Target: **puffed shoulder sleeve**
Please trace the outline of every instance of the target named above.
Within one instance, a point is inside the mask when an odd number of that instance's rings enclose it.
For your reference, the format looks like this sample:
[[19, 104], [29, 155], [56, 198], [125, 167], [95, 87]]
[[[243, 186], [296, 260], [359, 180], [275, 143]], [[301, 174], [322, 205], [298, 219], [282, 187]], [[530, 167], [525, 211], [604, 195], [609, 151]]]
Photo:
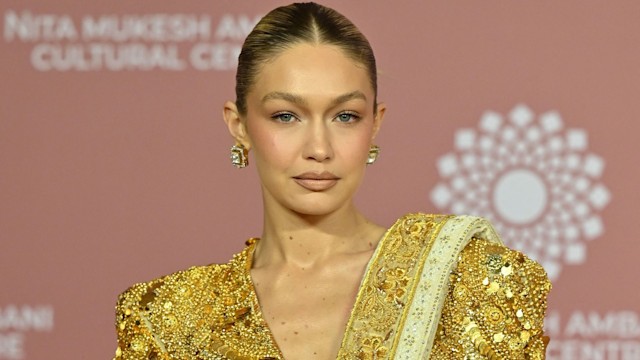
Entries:
[[158, 360], [169, 359], [162, 343], [154, 334], [153, 327], [148, 315], [149, 309], [149, 305], [153, 300], [155, 296], [154, 291], [159, 285], [159, 281], [139, 284], [133, 286], [120, 295], [116, 307], [116, 316], [115, 323], [118, 340], [118, 345], [115, 355], [114, 360], [132, 360], [151, 359]]
[[546, 297], [552, 287], [543, 268], [537, 263], [521, 253], [485, 240], [473, 239], [461, 253], [457, 268], [451, 275], [451, 285], [442, 312], [438, 333], [435, 338], [431, 359], [450, 358], [451, 354], [459, 353], [461, 359], [468, 355], [481, 355], [489, 359], [544, 359], [548, 338], [543, 335], [543, 324], [547, 303]]

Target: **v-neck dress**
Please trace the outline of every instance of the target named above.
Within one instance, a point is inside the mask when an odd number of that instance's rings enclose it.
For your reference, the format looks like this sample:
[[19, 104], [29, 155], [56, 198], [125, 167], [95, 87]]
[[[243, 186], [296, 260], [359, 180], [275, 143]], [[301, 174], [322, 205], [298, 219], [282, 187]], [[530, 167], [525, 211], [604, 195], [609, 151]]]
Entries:
[[[492, 232], [481, 229], [489, 223], [478, 218], [419, 214], [408, 214], [401, 218], [385, 233], [367, 266], [343, 338], [337, 359], [544, 359], [547, 340], [542, 331], [547, 295], [551, 287], [544, 271], [539, 265], [522, 254], [504, 247]], [[118, 341], [115, 360], [166, 359], [198, 360], [243, 359], [284, 359], [263, 317], [250, 274], [252, 257], [257, 239], [249, 239], [245, 248], [227, 263], [193, 267], [149, 282], [136, 284], [120, 295], [116, 310], [116, 326]]]

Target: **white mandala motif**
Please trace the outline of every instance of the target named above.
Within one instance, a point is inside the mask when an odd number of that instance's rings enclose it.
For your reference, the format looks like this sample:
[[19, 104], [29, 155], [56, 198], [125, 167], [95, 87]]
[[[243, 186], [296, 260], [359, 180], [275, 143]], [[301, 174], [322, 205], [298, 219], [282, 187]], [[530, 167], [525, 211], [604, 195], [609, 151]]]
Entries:
[[552, 111], [536, 116], [526, 105], [518, 105], [508, 115], [506, 119], [500, 114], [488, 111], [482, 116], [478, 129], [459, 129], [455, 136], [455, 151], [439, 158], [437, 166], [442, 181], [431, 191], [431, 199], [436, 206], [451, 213], [483, 216], [492, 222], [507, 244], [541, 263], [552, 280], [558, 279], [562, 263], [571, 264], [584, 263], [586, 256], [585, 240], [591, 240], [601, 236], [604, 230], [599, 213], [610, 201], [610, 192], [599, 180], [603, 173], [604, 163], [602, 158], [587, 151], [587, 133], [580, 129], [563, 129], [563, 122], [558, 112]]

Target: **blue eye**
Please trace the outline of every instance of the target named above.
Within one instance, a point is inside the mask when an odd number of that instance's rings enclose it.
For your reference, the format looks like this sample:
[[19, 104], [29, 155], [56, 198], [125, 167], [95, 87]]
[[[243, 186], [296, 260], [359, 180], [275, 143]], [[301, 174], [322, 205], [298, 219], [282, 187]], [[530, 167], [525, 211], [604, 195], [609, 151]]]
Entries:
[[289, 113], [280, 113], [272, 116], [272, 119], [284, 123], [290, 123], [296, 120], [296, 118], [293, 114]]
[[339, 122], [344, 123], [350, 123], [358, 121], [361, 118], [355, 114], [347, 112], [343, 113], [341, 113], [336, 116], [336, 120]]

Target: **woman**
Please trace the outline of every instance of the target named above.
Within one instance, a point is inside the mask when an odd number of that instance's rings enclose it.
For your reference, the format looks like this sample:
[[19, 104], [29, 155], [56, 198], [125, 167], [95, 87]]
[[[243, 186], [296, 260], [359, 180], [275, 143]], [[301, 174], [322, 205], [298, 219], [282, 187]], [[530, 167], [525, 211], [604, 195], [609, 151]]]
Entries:
[[232, 148], [232, 163], [238, 167], [246, 167], [250, 150], [261, 180], [264, 211], [264, 227], [261, 239], [249, 239], [247, 247], [227, 264], [195, 267], [146, 283], [135, 285], [119, 297], [116, 324], [120, 340], [115, 359], [300, 359], [545, 358], [542, 325], [550, 285], [540, 265], [503, 246], [489, 224], [479, 218], [413, 214], [405, 215], [387, 230], [370, 222], [354, 207], [353, 196], [364, 175], [365, 167], [375, 162], [379, 149], [373, 143], [384, 117], [385, 106], [377, 102], [376, 67], [370, 44], [351, 22], [333, 10], [312, 3], [291, 5], [273, 10], [260, 21], [244, 43], [237, 70], [236, 101], [224, 104], [224, 119], [236, 143]]

